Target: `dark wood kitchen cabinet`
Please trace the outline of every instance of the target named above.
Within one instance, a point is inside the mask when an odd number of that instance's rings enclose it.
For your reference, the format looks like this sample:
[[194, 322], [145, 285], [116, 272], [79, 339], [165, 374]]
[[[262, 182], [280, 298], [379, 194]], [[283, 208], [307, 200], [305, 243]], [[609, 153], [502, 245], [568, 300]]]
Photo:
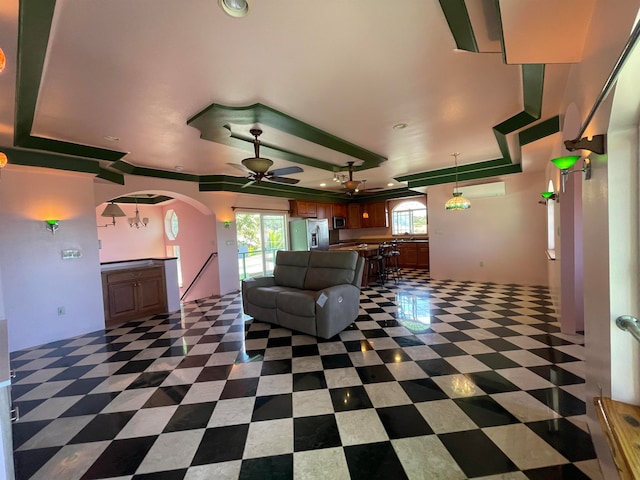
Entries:
[[362, 218], [362, 228], [373, 228], [382, 227], [384, 228], [388, 227], [386, 202], [382, 201], [383, 202], [374, 202], [362, 204], [361, 209], [362, 214], [367, 213], [368, 218]]
[[102, 271], [103, 294], [106, 326], [115, 325], [130, 320], [167, 311], [166, 289], [164, 268], [160, 266], [152, 267], [141, 267], [122, 270]]

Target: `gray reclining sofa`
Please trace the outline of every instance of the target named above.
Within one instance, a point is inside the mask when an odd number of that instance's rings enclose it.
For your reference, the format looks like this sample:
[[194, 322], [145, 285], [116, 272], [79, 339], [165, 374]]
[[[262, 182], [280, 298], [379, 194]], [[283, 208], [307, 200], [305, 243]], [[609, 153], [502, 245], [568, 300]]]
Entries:
[[255, 319], [327, 339], [332, 337], [350, 325], [358, 317], [360, 289], [364, 260], [354, 251], [277, 251], [273, 275], [247, 279], [242, 281], [242, 299], [244, 312]]

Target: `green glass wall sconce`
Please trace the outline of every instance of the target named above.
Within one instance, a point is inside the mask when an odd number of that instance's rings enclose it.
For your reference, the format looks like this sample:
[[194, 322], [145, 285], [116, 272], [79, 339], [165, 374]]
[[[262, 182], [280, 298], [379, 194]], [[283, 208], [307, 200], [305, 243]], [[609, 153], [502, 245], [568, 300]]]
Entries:
[[569, 155], [552, 159], [551, 162], [555, 164], [561, 171], [561, 176], [562, 192], [564, 192], [567, 178], [570, 173], [583, 172], [585, 173], [585, 180], [589, 180], [591, 177], [591, 163], [588, 157], [583, 160], [583, 168], [579, 169], [571, 169], [579, 159], [581, 155]]
[[55, 235], [56, 232], [59, 228], [59, 222], [58, 220], [48, 219], [50, 220], [45, 220], [45, 228], [53, 234], [51, 235]]
[[231, 221], [224, 221], [224, 228], [229, 229], [231, 227], [232, 223]]
[[549, 200], [555, 201], [559, 203], [559, 196], [557, 193], [549, 191], [545, 191], [547, 192], [541, 192], [541, 196], [543, 200], [539, 201], [540, 204], [544, 204], [545, 205], [547, 204]]

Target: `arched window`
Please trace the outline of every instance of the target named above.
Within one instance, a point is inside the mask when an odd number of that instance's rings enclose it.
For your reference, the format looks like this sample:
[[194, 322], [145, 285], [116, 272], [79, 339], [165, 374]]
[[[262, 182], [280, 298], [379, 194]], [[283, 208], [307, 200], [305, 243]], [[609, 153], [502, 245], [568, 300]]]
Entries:
[[409, 200], [400, 203], [393, 208], [392, 213], [392, 235], [405, 234], [427, 234], [427, 211], [425, 205], [420, 202], [413, 200]]
[[169, 240], [175, 240], [177, 236], [179, 228], [178, 216], [173, 209], [168, 209], [165, 215], [165, 234]]

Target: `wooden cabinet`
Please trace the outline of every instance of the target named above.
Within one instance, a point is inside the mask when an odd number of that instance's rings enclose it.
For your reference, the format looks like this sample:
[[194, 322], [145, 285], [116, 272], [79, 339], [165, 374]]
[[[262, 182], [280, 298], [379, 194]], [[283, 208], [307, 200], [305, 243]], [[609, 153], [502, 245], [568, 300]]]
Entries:
[[362, 228], [362, 216], [361, 205], [356, 203], [351, 203], [353, 204], [348, 204], [347, 209], [347, 228], [352, 229], [358, 228]]
[[167, 311], [166, 289], [164, 268], [159, 266], [101, 272], [102, 273], [103, 293], [105, 312], [105, 322], [106, 326], [114, 325], [130, 320]]
[[388, 226], [387, 217], [386, 202], [382, 201], [383, 202], [375, 202], [363, 204], [361, 206], [361, 213], [367, 212], [369, 218], [362, 218], [362, 228], [372, 228], [381, 227], [385, 228]]
[[331, 204], [331, 211], [332, 209], [331, 216], [334, 217], [347, 217], [347, 205], [345, 204]]
[[331, 219], [332, 215], [332, 205], [328, 203], [316, 203], [316, 218], [321, 219], [329, 219], [329, 228], [332, 228], [332, 223]]
[[317, 214], [317, 203], [315, 202], [300, 200], [290, 200], [290, 213], [292, 217], [315, 218]]
[[407, 268], [412, 268], [429, 269], [429, 242], [399, 242], [398, 244], [400, 253], [399, 260], [400, 267]]
[[417, 262], [418, 268], [429, 269], [429, 242], [425, 243], [417, 243]]

